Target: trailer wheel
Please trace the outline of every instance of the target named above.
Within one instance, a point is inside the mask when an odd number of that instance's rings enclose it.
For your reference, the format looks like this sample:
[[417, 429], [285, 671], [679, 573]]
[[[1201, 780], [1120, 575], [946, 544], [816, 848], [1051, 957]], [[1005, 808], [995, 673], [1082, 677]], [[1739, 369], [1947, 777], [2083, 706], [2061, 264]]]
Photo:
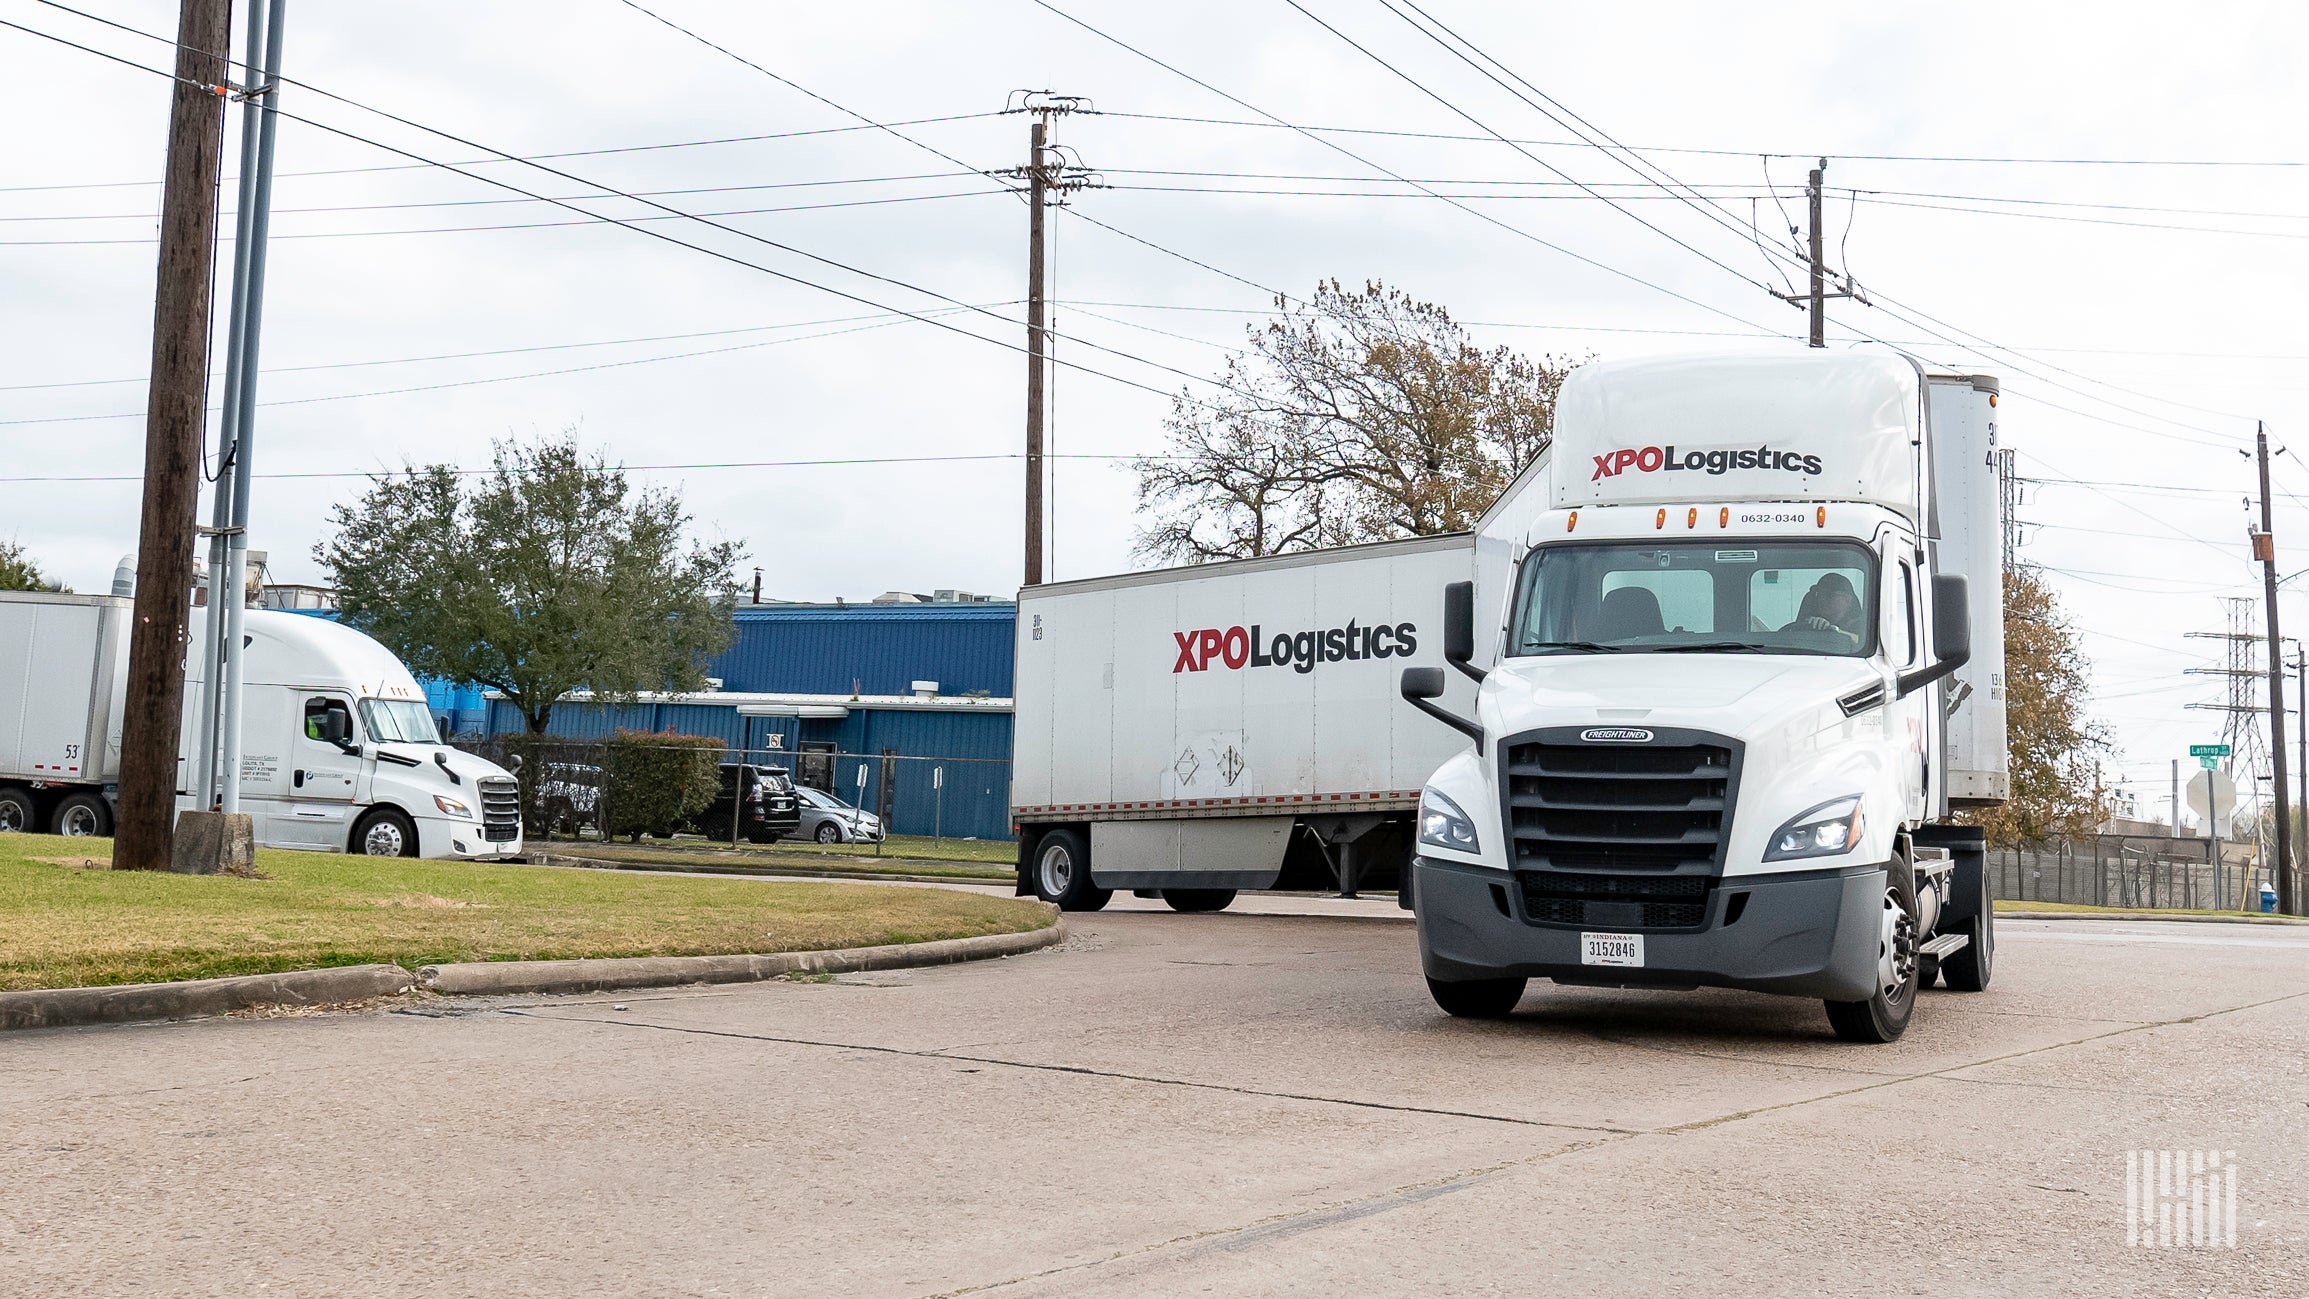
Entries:
[[0, 833], [31, 832], [38, 819], [37, 805], [30, 792], [19, 788], [0, 788]]
[[69, 796], [59, 803], [52, 817], [52, 832], [58, 835], [76, 837], [109, 837], [112, 832], [111, 808], [100, 795], [82, 792]]
[[1824, 1002], [1831, 1025], [1839, 1039], [1880, 1045], [1900, 1038], [1912, 1016], [1921, 973], [1914, 913], [1914, 880], [1905, 861], [1895, 859], [1888, 877], [1881, 904], [1874, 995], [1865, 1000]]
[[1527, 978], [1509, 977], [1445, 982], [1428, 977], [1427, 986], [1436, 1005], [1452, 1017], [1482, 1019], [1502, 1019], [1509, 1016], [1520, 1001], [1527, 987]]
[[393, 808], [379, 808], [371, 811], [356, 824], [351, 841], [352, 852], [361, 855], [388, 857], [415, 857], [419, 854], [415, 826], [406, 815]]
[[1236, 899], [1237, 891], [1230, 889], [1170, 889], [1161, 891], [1162, 899], [1175, 911], [1186, 913], [1216, 912], [1225, 910]]
[[1941, 972], [1947, 987], [1953, 992], [1983, 992], [1989, 985], [1992, 974], [1994, 951], [1993, 905], [1984, 897], [1977, 912], [1966, 928], [1969, 940], [1966, 946], [1941, 961]]
[[1112, 895], [1112, 890], [1099, 888], [1093, 884], [1089, 868], [1089, 854], [1080, 834], [1068, 828], [1046, 833], [1036, 847], [1033, 876], [1036, 895], [1066, 911], [1097, 911], [1106, 906]]

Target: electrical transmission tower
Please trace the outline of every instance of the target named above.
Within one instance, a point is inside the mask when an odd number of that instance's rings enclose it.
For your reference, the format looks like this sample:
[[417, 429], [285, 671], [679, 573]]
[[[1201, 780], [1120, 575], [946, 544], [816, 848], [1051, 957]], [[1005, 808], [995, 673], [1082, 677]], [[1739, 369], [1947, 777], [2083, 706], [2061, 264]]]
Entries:
[[2227, 701], [2222, 704], [2188, 704], [2189, 708], [2224, 713], [2222, 740], [2231, 749], [2222, 769], [2233, 778], [2242, 770], [2247, 788], [2253, 788], [2254, 776], [2270, 761], [2259, 719], [2268, 709], [2258, 701], [2266, 673], [2260, 663], [2260, 648], [2266, 637], [2253, 630], [2257, 602], [2247, 597], [2226, 598], [2228, 630], [2221, 632], [2191, 632], [2188, 637], [2225, 641], [2227, 662], [2225, 667], [2189, 669], [2190, 674], [2223, 677], [2227, 684]]
[[1045, 450], [1045, 402], [1050, 344], [1047, 326], [1045, 208], [1064, 203], [1067, 194], [1104, 183], [1075, 154], [1051, 141], [1054, 119], [1074, 112], [1095, 111], [1087, 98], [1042, 91], [1013, 91], [1004, 113], [1032, 113], [1029, 163], [995, 174], [1025, 181], [1029, 210], [1028, 319], [1027, 324], [1028, 366], [1025, 461], [1024, 584], [1035, 585], [1044, 581], [1044, 503], [1047, 480]]

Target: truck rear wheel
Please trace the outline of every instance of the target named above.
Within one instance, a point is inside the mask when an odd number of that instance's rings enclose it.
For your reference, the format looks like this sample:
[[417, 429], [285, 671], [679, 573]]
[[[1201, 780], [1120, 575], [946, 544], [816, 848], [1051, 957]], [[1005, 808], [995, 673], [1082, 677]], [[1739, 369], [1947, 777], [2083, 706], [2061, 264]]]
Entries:
[[1160, 891], [1162, 898], [1173, 910], [1184, 913], [1217, 912], [1226, 909], [1236, 899], [1237, 891], [1230, 889], [1169, 889]]
[[1913, 878], [1906, 863], [1896, 858], [1889, 873], [1881, 904], [1874, 995], [1865, 1000], [1824, 1002], [1835, 1035], [1846, 1041], [1879, 1044], [1894, 1042], [1903, 1034], [1913, 1014], [1921, 970], [1914, 913], [1915, 907]]
[[1033, 884], [1037, 896], [1065, 911], [1096, 911], [1102, 909], [1112, 897], [1112, 890], [1099, 888], [1093, 884], [1089, 867], [1089, 853], [1081, 835], [1074, 831], [1063, 829], [1047, 832], [1036, 846], [1033, 870]]
[[1993, 907], [1988, 899], [1982, 898], [1979, 909], [1966, 928], [1969, 940], [1965, 947], [1943, 959], [1940, 969], [1947, 988], [1959, 992], [1980, 992], [1988, 988], [1992, 975], [1994, 944]]
[[1429, 977], [1426, 982], [1431, 996], [1439, 1008], [1455, 1018], [1502, 1019], [1508, 1017], [1519, 1003], [1526, 989], [1528, 980], [1520, 977], [1509, 977], [1445, 982]]
[[37, 804], [30, 792], [19, 788], [0, 789], [0, 833], [19, 832], [31, 832], [37, 824], [38, 816]]
[[100, 795], [82, 792], [71, 795], [59, 803], [52, 817], [52, 832], [58, 835], [76, 837], [108, 837], [112, 832], [111, 808]]

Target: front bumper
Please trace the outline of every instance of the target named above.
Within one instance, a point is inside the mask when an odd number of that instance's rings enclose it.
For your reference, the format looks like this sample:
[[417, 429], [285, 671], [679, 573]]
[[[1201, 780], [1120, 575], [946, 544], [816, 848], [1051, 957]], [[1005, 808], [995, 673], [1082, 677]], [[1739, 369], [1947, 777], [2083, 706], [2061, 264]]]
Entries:
[[429, 857], [437, 854], [430, 851], [433, 844], [443, 844], [450, 850], [437, 856], [457, 860], [492, 861], [520, 856], [523, 846], [523, 837], [517, 832], [514, 838], [493, 840], [485, 837], [483, 825], [471, 822], [441, 821], [432, 826], [421, 826], [419, 831], [420, 845]]
[[[1527, 921], [1522, 891], [1510, 873], [1421, 857], [1414, 859], [1414, 906], [1425, 973], [1439, 982], [1502, 977], [1543, 977], [1569, 984], [1686, 989], [1709, 985], [1836, 1001], [1864, 1000], [1874, 992], [1886, 867], [1880, 864], [1723, 879], [1710, 893], [1705, 922], [1697, 930], [1634, 930], [1643, 934], [1646, 964], [1641, 969], [1581, 964], [1581, 927]], [[1732, 898], [1747, 895], [1733, 923], [1724, 923]]]

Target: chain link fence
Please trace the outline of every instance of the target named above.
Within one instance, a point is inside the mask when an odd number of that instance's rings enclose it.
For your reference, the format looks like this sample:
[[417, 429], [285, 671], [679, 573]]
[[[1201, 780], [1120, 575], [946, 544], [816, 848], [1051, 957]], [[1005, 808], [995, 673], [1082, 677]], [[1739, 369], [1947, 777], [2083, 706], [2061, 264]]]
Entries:
[[2000, 899], [2139, 908], [2260, 911], [2262, 886], [2272, 884], [2270, 870], [2215, 856], [2206, 840], [2114, 834], [2069, 841], [2057, 840], [2022, 849], [1990, 849], [1987, 862], [1993, 896]]
[[[888, 753], [860, 754], [807, 746], [798, 750], [778, 748], [725, 749], [722, 761], [783, 769], [798, 787], [815, 790], [877, 816], [888, 834], [967, 839], [1010, 840], [1010, 764], [1003, 759], [928, 757]], [[516, 772], [521, 788], [524, 824], [532, 838], [604, 838], [607, 801], [615, 795], [602, 777], [608, 741], [508, 734], [457, 737], [452, 744]]]

